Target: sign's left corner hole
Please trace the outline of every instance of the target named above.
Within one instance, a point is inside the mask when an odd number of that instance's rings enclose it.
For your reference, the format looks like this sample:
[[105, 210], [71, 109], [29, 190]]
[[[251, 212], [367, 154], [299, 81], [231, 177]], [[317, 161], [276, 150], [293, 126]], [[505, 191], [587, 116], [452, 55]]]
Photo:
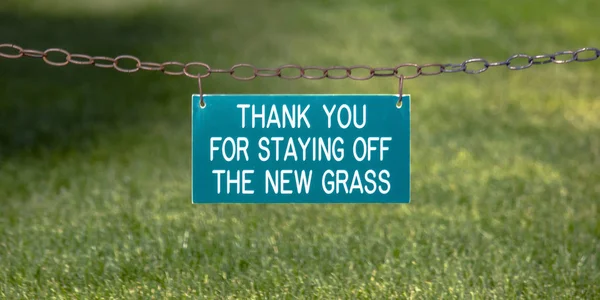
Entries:
[[202, 100], [199, 104], [199, 106], [202, 110], [203, 109], [206, 107], [206, 103]]

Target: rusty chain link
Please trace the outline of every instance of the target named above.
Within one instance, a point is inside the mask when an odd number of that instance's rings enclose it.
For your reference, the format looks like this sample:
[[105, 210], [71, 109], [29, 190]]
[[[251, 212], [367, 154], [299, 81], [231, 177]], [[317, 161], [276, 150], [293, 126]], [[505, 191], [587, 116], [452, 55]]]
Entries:
[[[437, 63], [420, 65], [412, 63], [404, 63], [394, 67], [376, 68], [364, 65], [323, 67], [315, 66], [283, 65], [277, 68], [258, 68], [254, 65], [242, 63], [234, 65], [228, 69], [214, 69], [206, 63], [198, 62], [183, 63], [175, 61], [170, 61], [161, 63], [149, 62], [142, 62], [139, 58], [129, 55], [123, 55], [115, 57], [91, 56], [83, 54], [72, 54], [64, 49], [52, 48], [42, 51], [23, 48], [17, 45], [5, 43], [0, 45], [0, 58], [15, 59], [23, 57], [41, 58], [46, 63], [53, 66], [64, 66], [70, 63], [78, 65], [91, 65], [102, 68], [112, 68], [120, 72], [131, 73], [141, 70], [152, 71], [159, 71], [165, 74], [177, 76], [184, 75], [191, 78], [200, 79], [205, 78], [214, 73], [227, 73], [236, 80], [250, 80], [260, 77], [277, 77], [285, 79], [297, 79], [301, 78], [315, 80], [327, 78], [332, 79], [339, 79], [366, 80], [376, 77], [393, 77], [405, 79], [412, 79], [417, 77], [462, 72], [469, 74], [477, 74], [487, 71], [490, 67], [505, 66], [511, 70], [523, 70], [532, 66], [550, 63], [561, 64], [573, 62], [587, 62], [597, 60], [600, 56], [600, 49], [591, 47], [557, 52], [553, 54], [545, 54], [532, 56], [525, 54], [515, 54], [504, 61], [492, 62], [482, 58], [473, 58], [466, 60], [459, 64], [441, 64]], [[247, 76], [237, 75], [245, 69], [252, 70], [252, 74]], [[284, 74], [284, 70], [291, 70], [296, 75]], [[135, 66], [125, 67], [125, 62], [131, 64], [135, 62]], [[369, 75], [355, 75], [361, 70]], [[55, 58], [49, 59], [50, 54]]]

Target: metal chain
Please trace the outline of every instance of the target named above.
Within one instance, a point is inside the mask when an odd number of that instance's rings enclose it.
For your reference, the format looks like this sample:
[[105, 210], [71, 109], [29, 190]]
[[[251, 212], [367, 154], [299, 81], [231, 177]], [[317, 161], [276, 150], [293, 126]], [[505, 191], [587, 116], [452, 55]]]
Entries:
[[[160, 63], [148, 62], [142, 62], [139, 58], [129, 55], [122, 55], [114, 58], [81, 54], [72, 54], [64, 49], [52, 48], [43, 51], [23, 48], [17, 45], [5, 43], [0, 45], [0, 58], [15, 59], [25, 57], [40, 58], [49, 65], [56, 66], [64, 66], [70, 63], [78, 65], [91, 65], [102, 68], [113, 68], [119, 72], [132, 73], [140, 70], [153, 71], [159, 71], [165, 74], [177, 76], [184, 75], [191, 78], [200, 79], [208, 77], [214, 73], [226, 73], [238, 80], [250, 80], [260, 77], [277, 77], [285, 79], [341, 79], [366, 80], [376, 77], [395, 77], [401, 79], [412, 79], [417, 77], [462, 72], [469, 74], [477, 74], [487, 71], [490, 67], [505, 66], [511, 70], [523, 70], [532, 66], [550, 63], [561, 64], [573, 62], [587, 62], [597, 60], [600, 56], [600, 49], [591, 47], [557, 52], [553, 54], [544, 54], [532, 56], [525, 54], [515, 54], [504, 61], [492, 62], [482, 58], [473, 58], [466, 60], [459, 64], [441, 64], [437, 63], [425, 64], [404, 63], [393, 67], [380, 67], [376, 68], [364, 65], [352, 66], [339, 66], [323, 67], [315, 66], [283, 65], [276, 68], [258, 68], [254, 65], [242, 63], [234, 65], [228, 69], [216, 69], [203, 62], [194, 62], [184, 63], [173, 61]], [[244, 69], [252, 71], [252, 75], [244, 76], [237, 75]], [[368, 75], [359, 76], [352, 73], [361, 70], [368, 71]], [[123, 65], [127, 61], [136, 65], [128, 68]], [[49, 59], [50, 55], [54, 56], [61, 55], [62, 59]], [[282, 73], [288, 70], [296, 75], [286, 75]]]

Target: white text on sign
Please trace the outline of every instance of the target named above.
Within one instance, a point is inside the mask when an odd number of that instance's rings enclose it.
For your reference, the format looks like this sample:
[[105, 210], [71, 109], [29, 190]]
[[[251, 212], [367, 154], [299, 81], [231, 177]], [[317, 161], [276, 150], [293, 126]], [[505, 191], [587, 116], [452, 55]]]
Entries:
[[[303, 162], [341, 162], [345, 160], [353, 160], [358, 162], [385, 161], [393, 138], [384, 136], [363, 137], [359, 136], [350, 141], [338, 136], [321, 137], [317, 136], [308, 137], [304, 136], [263, 136], [255, 140], [251, 140], [243, 136], [230, 137], [210, 136], [209, 146], [210, 161], [219, 160], [230, 162], [254, 162], [258, 163], [281, 162], [298, 162], [301, 167]], [[327, 168], [316, 174], [314, 170], [284, 168], [280, 169], [267, 170], [261, 175], [252, 170], [236, 170], [222, 169], [212, 170], [217, 188], [217, 193], [238, 194], [254, 194], [259, 190], [265, 194], [309, 194], [311, 190], [317, 188], [328, 194], [388, 194], [391, 188], [390, 179], [392, 175], [387, 169], [371, 169], [367, 167], [363, 170], [351, 170]], [[238, 104], [241, 131], [250, 129], [289, 128], [300, 130], [308, 129], [320, 133], [320, 129], [311, 127], [310, 117], [321, 116], [320, 124], [326, 124], [327, 128], [352, 129], [361, 129], [368, 125], [366, 105], [322, 105], [318, 114], [310, 114], [311, 106], [298, 104], [288, 105], [266, 105]], [[255, 184], [257, 176], [261, 176], [261, 186]]]

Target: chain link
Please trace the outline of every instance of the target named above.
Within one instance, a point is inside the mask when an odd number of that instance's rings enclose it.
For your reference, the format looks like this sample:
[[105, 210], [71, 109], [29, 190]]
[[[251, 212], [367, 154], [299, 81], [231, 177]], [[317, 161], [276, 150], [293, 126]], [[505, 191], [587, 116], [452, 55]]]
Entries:
[[[91, 65], [102, 68], [112, 68], [123, 73], [133, 73], [141, 70], [150, 71], [159, 71], [167, 75], [178, 76], [184, 75], [191, 78], [200, 79], [208, 77], [214, 73], [227, 73], [236, 80], [252, 80], [258, 77], [277, 77], [290, 80], [303, 78], [312, 80], [327, 79], [339, 79], [366, 80], [376, 77], [393, 77], [407, 79], [412, 79], [421, 76], [427, 76], [463, 72], [469, 74], [479, 74], [485, 72], [491, 67], [505, 66], [511, 70], [522, 70], [530, 67], [549, 63], [562, 64], [573, 62], [588, 62], [596, 60], [600, 57], [600, 49], [591, 47], [578, 49], [574, 51], [568, 50], [554, 53], [531, 56], [526, 54], [516, 54], [503, 61], [491, 63], [482, 58], [472, 58], [457, 64], [443, 64], [435, 63], [422, 65], [411, 63], [406, 63], [391, 67], [373, 67], [364, 65], [323, 67], [317, 66], [283, 65], [276, 68], [259, 68], [250, 64], [237, 64], [228, 69], [215, 69], [203, 62], [193, 62], [185, 63], [174, 61], [169, 61], [161, 63], [145, 62], [134, 56], [128, 55], [121, 55], [114, 58], [81, 54], [72, 54], [64, 49], [52, 48], [42, 51], [31, 49], [25, 49], [17, 45], [5, 43], [0, 45], [0, 58], [15, 59], [25, 57], [40, 58], [49, 65], [56, 66], [65, 66], [70, 63], [78, 65]], [[240, 75], [245, 71], [251, 71], [251, 75]], [[364, 75], [357, 75], [358, 71]]]

